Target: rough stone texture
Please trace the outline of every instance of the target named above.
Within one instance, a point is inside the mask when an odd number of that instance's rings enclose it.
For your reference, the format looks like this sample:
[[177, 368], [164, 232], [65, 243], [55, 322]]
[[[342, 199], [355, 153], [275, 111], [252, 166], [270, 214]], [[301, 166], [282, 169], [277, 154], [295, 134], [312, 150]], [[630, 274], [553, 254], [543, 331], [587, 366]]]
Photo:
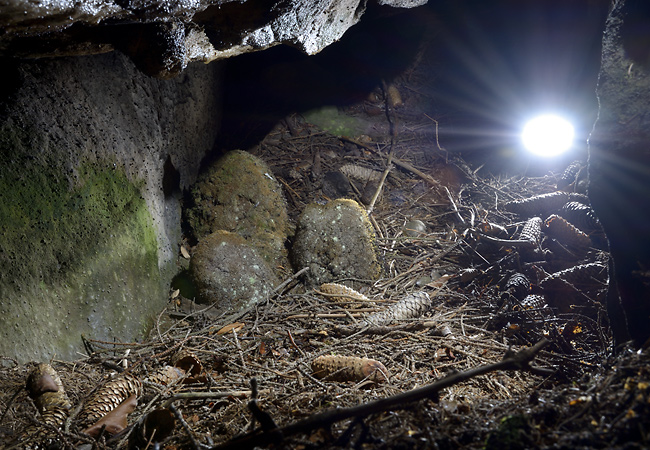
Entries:
[[279, 283], [273, 272], [255, 250], [249, 246], [243, 238], [235, 233], [219, 230], [202, 239], [196, 247], [190, 263], [190, 272], [198, 293], [197, 301], [204, 303], [215, 304], [217, 313], [240, 311], [268, 298], [268, 296]]
[[292, 251], [293, 266], [298, 270], [308, 266], [310, 270], [306, 274], [307, 282], [313, 286], [350, 277], [359, 279], [370, 280], [378, 279], [382, 271], [377, 257], [374, 231], [365, 212], [355, 201], [347, 199], [338, 199], [323, 205], [312, 203], [305, 208], [299, 219]]
[[287, 254], [285, 243], [290, 228], [288, 220], [287, 207], [280, 185], [264, 161], [245, 151], [232, 151], [223, 156], [204, 173], [193, 187], [191, 193], [192, 206], [187, 209], [187, 219], [196, 239], [200, 241], [206, 236], [218, 230], [224, 230], [237, 233], [248, 241], [249, 245], [257, 249], [266, 262], [272, 267], [287, 266]]
[[66, 58], [3, 64], [4, 74], [9, 76], [0, 97], [0, 267], [0, 354], [23, 360], [76, 357], [81, 347], [81, 334], [102, 339], [134, 339], [141, 335], [154, 313], [164, 304], [169, 282], [175, 271], [180, 233], [180, 191], [195, 181], [201, 159], [214, 143], [218, 120], [217, 66], [195, 66], [173, 81], [151, 79], [138, 72], [129, 59], [117, 52], [89, 57]]
[[[139, 68], [149, 75], [164, 78], [176, 76], [192, 61], [208, 62], [283, 44], [294, 46], [309, 54], [314, 54], [340, 39], [347, 29], [359, 21], [366, 8], [367, 0], [298, 0], [265, 2], [217, 0], [171, 1], [147, 1], [143, 0], [75, 2], [71, 1], [41, 2], [15, 0], [0, 5], [0, 22], [3, 26], [0, 35], [0, 54], [29, 57], [96, 54], [120, 49], [131, 57]], [[380, 0], [378, 4], [406, 8], [423, 5], [427, 0]]]
[[[339, 39], [347, 29], [358, 21], [366, 6], [366, 0], [294, 0], [286, 2], [193, 1], [189, 2], [147, 1], [35, 2], [16, 0], [0, 4], [0, 49], [4, 81], [0, 89], [0, 265], [0, 294], [2, 301], [0, 324], [0, 353], [22, 360], [75, 357], [82, 333], [102, 339], [135, 339], [144, 328], [148, 315], [164, 301], [164, 292], [175, 270], [175, 261], [180, 233], [180, 192], [194, 182], [200, 161], [214, 142], [218, 123], [216, 82], [218, 66], [187, 65], [193, 61], [207, 62], [280, 44], [293, 45], [310, 54]], [[404, 7], [422, 3], [397, 1]]]
[[650, 251], [650, 117], [650, 4], [644, 1], [632, 0], [617, 0], [608, 19], [603, 42], [602, 64], [597, 91], [600, 104], [599, 116], [589, 141], [589, 184], [588, 195], [608, 237], [612, 258], [608, 307], [616, 339], [619, 343], [632, 337], [639, 346], [650, 337]]
[[402, 8], [410, 8], [425, 5], [429, 0], [377, 0], [378, 5], [382, 5]]

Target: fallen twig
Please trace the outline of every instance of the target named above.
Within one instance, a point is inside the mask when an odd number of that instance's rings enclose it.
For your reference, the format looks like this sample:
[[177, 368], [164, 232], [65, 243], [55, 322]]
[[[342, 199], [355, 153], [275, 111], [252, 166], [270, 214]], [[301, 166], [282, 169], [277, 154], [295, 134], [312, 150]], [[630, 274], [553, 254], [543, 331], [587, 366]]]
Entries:
[[[321, 318], [343, 318], [350, 317], [359, 318], [363, 317], [368, 314], [364, 312], [356, 312], [352, 313], [348, 312], [341, 313], [331, 313], [301, 314], [297, 314], [285, 317], [287, 320], [292, 319], [298, 319]], [[374, 309], [366, 309], [363, 311], [369, 311], [374, 312], [377, 310], [373, 308]]]
[[282, 294], [283, 290], [292, 282], [297, 279], [309, 270], [309, 267], [305, 267], [289, 277], [279, 285], [273, 290], [272, 295], [278, 295]]
[[435, 399], [441, 390], [477, 376], [500, 370], [527, 370], [539, 375], [551, 376], [554, 371], [529, 365], [539, 351], [549, 344], [549, 340], [543, 339], [531, 347], [525, 348], [515, 353], [509, 350], [501, 361], [465, 371], [452, 374], [438, 381], [423, 387], [353, 407], [334, 409], [320, 413], [268, 433], [259, 429], [236, 438], [218, 446], [212, 447], [212, 450], [241, 449], [249, 449], [278, 442], [278, 434], [284, 438], [300, 433], [308, 433], [314, 430], [329, 426], [337, 422], [351, 418], [360, 418], [380, 412], [404, 408], [408, 404], [427, 398]]
[[390, 105], [388, 98], [386, 82], [382, 82], [383, 86], [386, 106], [386, 115], [389, 123], [391, 139], [390, 142], [390, 149], [388, 155], [385, 169], [381, 177], [380, 181], [367, 209], [368, 215], [372, 215], [375, 204], [380, 195], [387, 177], [393, 166], [392, 165], [393, 154], [395, 145], [396, 135], [396, 126], [394, 114]]
[[[436, 187], [440, 187], [440, 182], [439, 182], [429, 175], [421, 171], [409, 163], [401, 160], [393, 156], [391, 162], [396, 165], [404, 169], [413, 173], [418, 176], [431, 185]], [[380, 155], [381, 156], [386, 158], [389, 157], [381, 151], [377, 149], [358, 141], [357, 140], [343, 137], [342, 139]]]
[[[435, 327], [438, 323], [434, 322], [428, 321], [426, 322], [411, 322], [403, 324], [387, 326], [366, 326], [362, 329], [363, 333], [369, 335], [385, 335], [397, 331], [404, 331], [411, 332], [418, 331], [423, 329]], [[358, 328], [354, 328], [347, 326], [339, 326], [334, 328], [335, 331], [342, 336], [349, 336], [357, 333], [361, 330]]]
[[479, 238], [491, 243], [499, 245], [506, 246], [525, 248], [535, 248], [536, 244], [534, 241], [530, 240], [521, 240], [523, 239], [513, 240], [496, 238], [482, 233], [478, 233]]
[[[241, 391], [208, 392], [183, 392], [175, 394], [163, 402], [161, 406], [163, 408], [168, 408], [173, 403], [178, 400], [212, 399], [228, 397], [241, 398], [245, 398], [251, 395], [251, 390], [243, 390]], [[262, 390], [261, 393], [269, 393], [265, 390]]]
[[196, 438], [189, 424], [185, 420], [181, 412], [173, 405], [169, 405], [169, 408], [176, 418], [178, 420], [190, 439], [195, 450], [200, 450], [202, 449], [201, 445]]
[[460, 212], [448, 188], [445, 186], [444, 188], [451, 205], [452, 209], [462, 224], [465, 224], [465, 220], [460, 213]]

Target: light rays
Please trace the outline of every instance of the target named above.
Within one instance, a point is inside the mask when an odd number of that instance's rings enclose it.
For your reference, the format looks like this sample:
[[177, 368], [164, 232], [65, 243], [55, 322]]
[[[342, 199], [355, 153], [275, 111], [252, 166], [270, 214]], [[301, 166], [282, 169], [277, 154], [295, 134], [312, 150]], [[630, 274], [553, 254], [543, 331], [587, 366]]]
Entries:
[[567, 120], [554, 114], [545, 114], [534, 118], [527, 122], [523, 129], [521, 137], [524, 145], [526, 149], [534, 154], [545, 157], [554, 157], [568, 150], [572, 147], [575, 133], [573, 125]]

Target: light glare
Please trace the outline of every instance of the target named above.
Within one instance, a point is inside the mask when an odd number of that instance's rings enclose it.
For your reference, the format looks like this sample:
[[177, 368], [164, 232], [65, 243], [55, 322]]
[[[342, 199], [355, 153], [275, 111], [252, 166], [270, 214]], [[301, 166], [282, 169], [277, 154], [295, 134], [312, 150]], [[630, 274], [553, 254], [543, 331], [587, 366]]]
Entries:
[[542, 156], [549, 157], [558, 155], [571, 148], [574, 136], [574, 128], [568, 121], [560, 117], [553, 115], [543, 115], [530, 120], [525, 126], [522, 133], [522, 137], [523, 143], [527, 150], [535, 154]]

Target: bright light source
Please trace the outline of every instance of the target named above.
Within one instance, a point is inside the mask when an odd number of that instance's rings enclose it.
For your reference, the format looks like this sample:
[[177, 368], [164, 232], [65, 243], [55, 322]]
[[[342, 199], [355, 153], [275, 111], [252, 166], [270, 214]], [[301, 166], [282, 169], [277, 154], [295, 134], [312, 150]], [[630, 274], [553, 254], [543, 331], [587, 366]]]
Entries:
[[538, 155], [548, 157], [555, 156], [571, 148], [574, 136], [574, 128], [568, 121], [560, 117], [553, 115], [543, 115], [530, 120], [525, 126], [522, 133], [522, 139], [525, 147], [531, 152]]

